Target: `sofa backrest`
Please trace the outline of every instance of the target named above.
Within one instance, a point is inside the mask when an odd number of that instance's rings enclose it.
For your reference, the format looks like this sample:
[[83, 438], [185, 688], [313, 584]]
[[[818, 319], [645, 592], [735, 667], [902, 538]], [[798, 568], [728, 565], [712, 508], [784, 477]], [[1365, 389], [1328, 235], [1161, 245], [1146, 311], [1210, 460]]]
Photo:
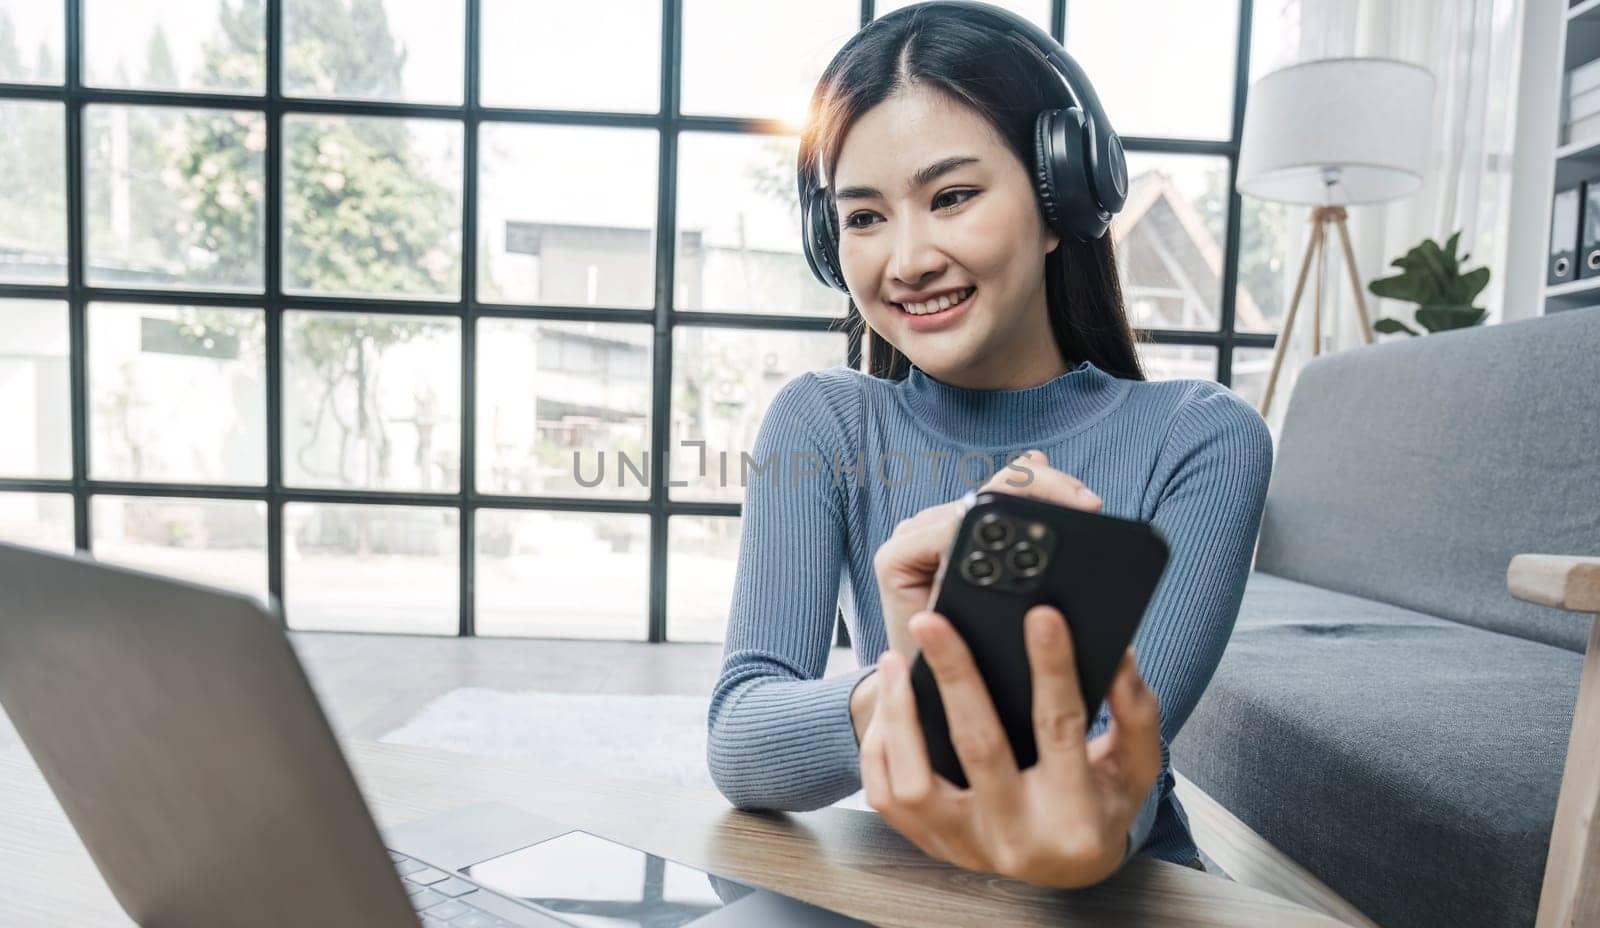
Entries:
[[1506, 590], [1507, 565], [1516, 553], [1600, 555], [1600, 307], [1386, 342], [1314, 358], [1299, 375], [1284, 420], [1262, 525], [1256, 570], [1581, 652], [1589, 625], [1559, 610], [1516, 600]]

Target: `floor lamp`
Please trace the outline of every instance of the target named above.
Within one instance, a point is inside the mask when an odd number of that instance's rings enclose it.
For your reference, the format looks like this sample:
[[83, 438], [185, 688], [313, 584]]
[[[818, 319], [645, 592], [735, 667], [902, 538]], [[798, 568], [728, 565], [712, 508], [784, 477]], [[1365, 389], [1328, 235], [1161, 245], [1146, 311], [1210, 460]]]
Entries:
[[1241, 193], [1263, 200], [1313, 206], [1311, 231], [1281, 333], [1277, 339], [1260, 413], [1266, 417], [1313, 259], [1317, 264], [1312, 355], [1320, 355], [1324, 281], [1329, 235], [1337, 233], [1354, 295], [1363, 341], [1373, 341], [1362, 286], [1346, 225], [1346, 205], [1386, 202], [1409, 195], [1420, 188], [1428, 154], [1434, 78], [1426, 69], [1403, 62], [1376, 58], [1335, 58], [1292, 65], [1265, 75], [1249, 89], [1236, 183]]

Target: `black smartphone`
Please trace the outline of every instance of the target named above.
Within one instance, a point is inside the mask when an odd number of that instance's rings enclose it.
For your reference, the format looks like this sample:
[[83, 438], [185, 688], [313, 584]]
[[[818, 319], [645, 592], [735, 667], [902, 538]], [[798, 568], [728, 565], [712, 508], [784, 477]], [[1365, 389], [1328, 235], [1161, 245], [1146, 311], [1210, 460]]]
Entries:
[[[1149, 523], [1092, 513], [1001, 492], [980, 492], [966, 514], [935, 579], [932, 609], [948, 619], [968, 645], [1008, 737], [1019, 769], [1030, 767], [1038, 760], [1032, 717], [1031, 672], [1025, 643], [1024, 616], [1033, 605], [1050, 604], [1065, 614], [1074, 646], [1076, 669], [1089, 719], [1093, 720], [1166, 567], [1170, 550], [1162, 534]], [[969, 785], [950, 740], [945, 713], [934, 675], [919, 652], [912, 663], [911, 680], [932, 769], [961, 788]]]

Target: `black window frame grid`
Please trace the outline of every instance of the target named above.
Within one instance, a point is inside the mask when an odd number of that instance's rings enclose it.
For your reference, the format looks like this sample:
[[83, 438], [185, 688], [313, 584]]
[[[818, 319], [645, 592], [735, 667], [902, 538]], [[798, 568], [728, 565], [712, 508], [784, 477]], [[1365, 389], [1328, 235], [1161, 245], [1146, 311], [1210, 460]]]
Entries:
[[[678, 140], [685, 131], [793, 136], [780, 120], [680, 114], [683, 0], [661, 0], [660, 110], [652, 114], [486, 107], [479, 103], [480, 0], [465, 0], [464, 100], [460, 105], [303, 98], [282, 94], [283, 0], [265, 0], [266, 82], [263, 95], [90, 88], [83, 84], [83, 0], [59, 0], [65, 4], [65, 75], [62, 85], [0, 83], [0, 101], [47, 101], [66, 105], [67, 283], [63, 285], [0, 283], [0, 298], [66, 301], [68, 307], [72, 474], [69, 480], [0, 478], [0, 492], [71, 493], [75, 548], [91, 551], [90, 500], [101, 495], [259, 501], [266, 503], [268, 591], [281, 601], [284, 593], [283, 514], [286, 503], [386, 504], [451, 508], [459, 515], [459, 610], [457, 636], [475, 635], [475, 516], [478, 508], [648, 515], [649, 519], [649, 609], [647, 642], [667, 641], [668, 519], [675, 516], [739, 517], [739, 502], [671, 500], [664, 463], [669, 449], [673, 330], [678, 326], [818, 332], [839, 331], [844, 318], [674, 309]], [[156, 105], [263, 112], [266, 122], [264, 291], [257, 293], [91, 286], [85, 285], [83, 108], [93, 104]], [[285, 295], [282, 284], [282, 132], [286, 114], [445, 118], [464, 125], [461, 290], [457, 300]], [[647, 308], [480, 304], [477, 291], [478, 138], [484, 122], [651, 129], [658, 133], [654, 307]], [[267, 484], [241, 486], [89, 479], [86, 306], [99, 301], [263, 309], [265, 318]], [[442, 493], [284, 487], [282, 468], [282, 316], [287, 309], [410, 314], [459, 319], [461, 326], [460, 489]], [[653, 328], [650, 496], [640, 500], [482, 494], [476, 490], [476, 324], [482, 318], [645, 323]], [[1135, 329], [1143, 344], [1217, 348], [1217, 381], [1229, 386], [1234, 348], [1273, 348], [1277, 335], [1234, 331], [1240, 240], [1240, 196], [1236, 188], [1238, 155], [1248, 83], [1253, 0], [1239, 0], [1231, 131], [1228, 140], [1125, 137], [1128, 152], [1225, 157], [1228, 185], [1219, 330]], [[1064, 43], [1068, 0], [1052, 0], [1049, 33]], [[860, 367], [860, 343], [851, 337], [843, 362]], [[860, 0], [860, 25], [873, 20], [875, 0]]]

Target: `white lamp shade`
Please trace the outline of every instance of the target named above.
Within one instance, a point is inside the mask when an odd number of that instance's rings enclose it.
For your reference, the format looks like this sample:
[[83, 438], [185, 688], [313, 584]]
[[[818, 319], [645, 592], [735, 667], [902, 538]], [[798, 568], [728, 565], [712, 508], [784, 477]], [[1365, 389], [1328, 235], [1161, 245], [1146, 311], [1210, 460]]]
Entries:
[[1239, 191], [1264, 200], [1315, 205], [1338, 205], [1382, 202], [1407, 195], [1420, 188], [1428, 154], [1434, 78], [1425, 68], [1399, 61], [1373, 58], [1338, 58], [1300, 63], [1266, 74], [1252, 86], [1247, 100], [1237, 180]]

